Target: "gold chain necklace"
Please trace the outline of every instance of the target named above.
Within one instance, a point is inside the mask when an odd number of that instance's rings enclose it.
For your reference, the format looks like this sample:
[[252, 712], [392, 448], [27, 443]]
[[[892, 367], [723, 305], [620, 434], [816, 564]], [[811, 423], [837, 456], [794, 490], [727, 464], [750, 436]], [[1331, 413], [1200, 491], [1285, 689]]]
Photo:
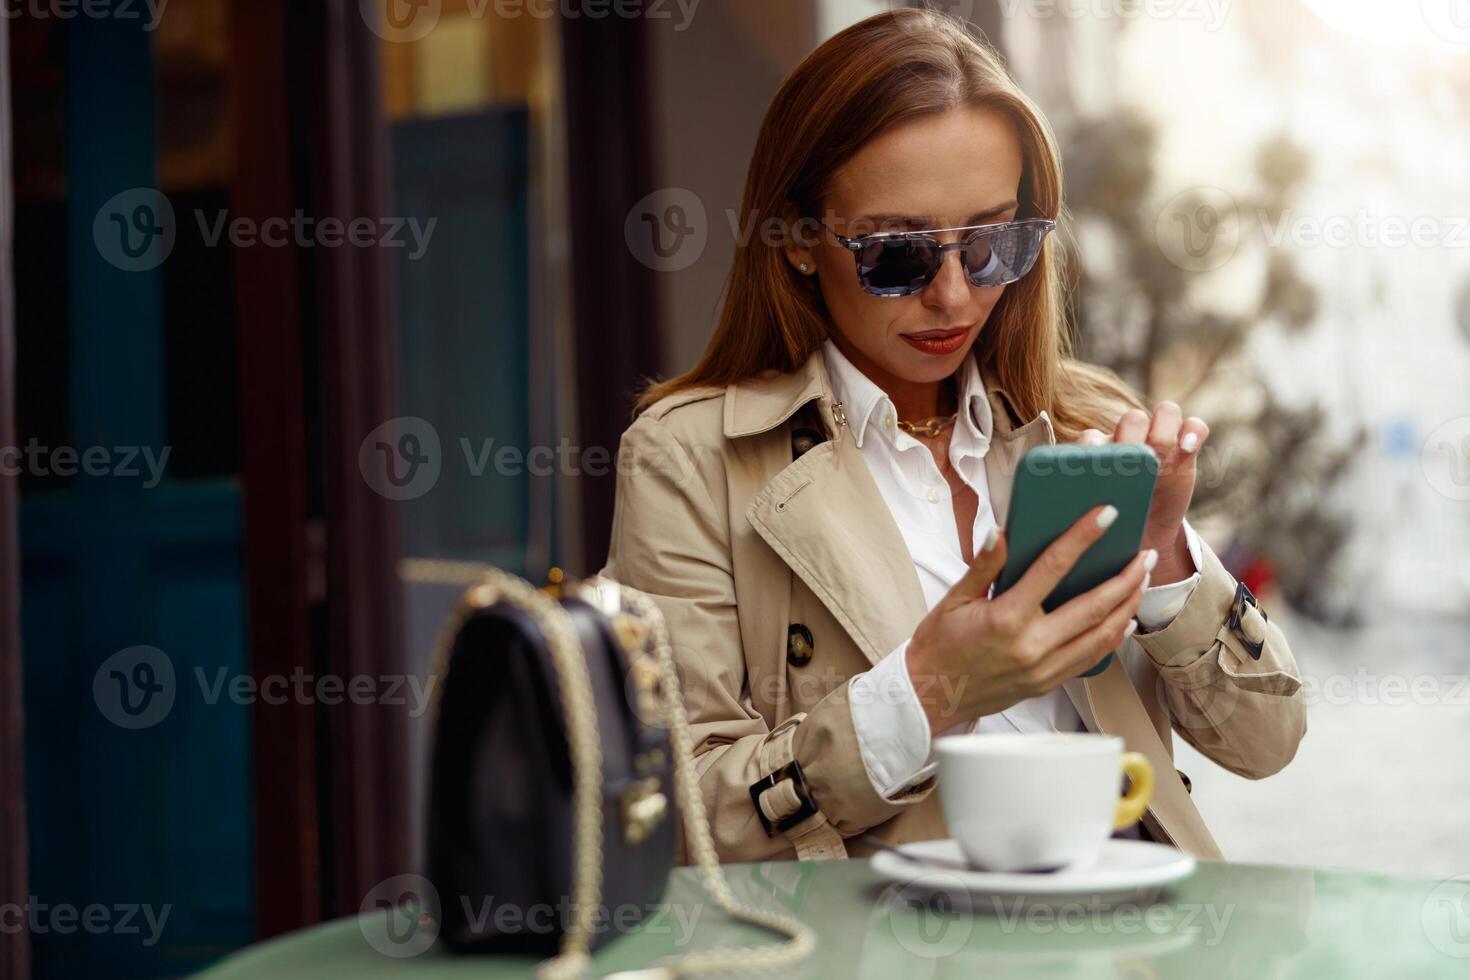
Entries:
[[937, 416], [915, 422], [899, 420], [897, 424], [898, 428], [911, 435], [928, 438], [935, 438], [956, 423], [958, 412], [945, 416]]

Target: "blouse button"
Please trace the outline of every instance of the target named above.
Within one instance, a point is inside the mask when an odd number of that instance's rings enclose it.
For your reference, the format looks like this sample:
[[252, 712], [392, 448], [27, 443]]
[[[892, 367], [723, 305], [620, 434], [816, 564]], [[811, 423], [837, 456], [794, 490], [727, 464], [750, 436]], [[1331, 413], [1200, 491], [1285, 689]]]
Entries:
[[939, 500], [939, 494], [936, 488], [930, 487], [927, 492], [927, 499], [932, 503], [937, 503]]
[[821, 432], [808, 428], [800, 428], [792, 431], [792, 451], [793, 459], [799, 458], [824, 440]]

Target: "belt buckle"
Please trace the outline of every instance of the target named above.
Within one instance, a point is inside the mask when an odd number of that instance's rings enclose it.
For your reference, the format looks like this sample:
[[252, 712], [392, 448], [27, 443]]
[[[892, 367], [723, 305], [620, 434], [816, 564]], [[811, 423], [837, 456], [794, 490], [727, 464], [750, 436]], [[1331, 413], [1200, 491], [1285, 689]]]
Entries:
[[[777, 832], [783, 833], [819, 811], [811, 799], [803, 772], [795, 759], [752, 784], [749, 789], [756, 813], [761, 822], [767, 836], [773, 838]], [[760, 799], [762, 794], [787, 778], [792, 780], [801, 805], [795, 812], [780, 819], [773, 825], [761, 808]]]
[[1234, 632], [1254, 660], [1260, 660], [1264, 646], [1264, 638], [1260, 641], [1252, 641], [1243, 631], [1243, 620], [1248, 605], [1257, 609], [1264, 624], [1267, 620], [1267, 614], [1260, 606], [1256, 598], [1243, 581], [1237, 583], [1237, 588], [1226, 625]]

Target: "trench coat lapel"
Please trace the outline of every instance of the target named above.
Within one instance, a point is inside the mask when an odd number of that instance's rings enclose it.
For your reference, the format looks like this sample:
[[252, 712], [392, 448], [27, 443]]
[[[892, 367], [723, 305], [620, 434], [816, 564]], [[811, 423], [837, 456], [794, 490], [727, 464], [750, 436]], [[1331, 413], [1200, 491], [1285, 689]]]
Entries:
[[814, 401], [830, 438], [776, 471], [753, 497], [744, 513], [751, 526], [829, 610], [873, 664], [907, 640], [928, 609], [903, 537], [848, 430], [840, 407], [835, 403], [820, 348], [796, 372], [739, 382], [726, 388], [724, 435], [732, 439], [767, 431], [787, 421], [802, 407]]
[[1025, 425], [1012, 429], [1004, 418], [1005, 407], [999, 394], [992, 393], [990, 397], [995, 420], [990, 444], [984, 459], [991, 504], [997, 523], [1004, 529], [1007, 520], [1013, 481], [1021, 458], [1032, 448], [1053, 443], [1055, 439], [1049, 417], [1044, 411]]
[[[928, 609], [907, 545], [845, 424], [835, 423], [833, 438], [811, 449], [772, 478], [747, 506], [746, 517], [754, 529], [821, 601], [853, 639], [873, 664], [907, 640]], [[832, 418], [830, 396], [822, 404], [823, 417]]]

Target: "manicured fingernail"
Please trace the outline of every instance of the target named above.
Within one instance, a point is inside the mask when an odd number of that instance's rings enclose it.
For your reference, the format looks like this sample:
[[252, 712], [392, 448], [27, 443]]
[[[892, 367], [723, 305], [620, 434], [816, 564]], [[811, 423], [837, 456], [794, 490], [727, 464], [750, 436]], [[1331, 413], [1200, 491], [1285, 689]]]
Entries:
[[987, 553], [992, 552], [998, 542], [1000, 532], [998, 527], [992, 527], [987, 534], [982, 544], [982, 553]]
[[1144, 554], [1144, 559], [1143, 564], [1145, 572], [1151, 572], [1156, 565], [1158, 558], [1158, 552], [1154, 549], [1148, 549]]
[[1118, 515], [1118, 509], [1114, 506], [1110, 504], [1105, 506], [1101, 512], [1096, 516], [1096, 523], [1099, 528], [1107, 529], [1114, 522]]
[[1125, 639], [1133, 635], [1139, 625], [1135, 619], [1130, 619], [1124, 628], [1123, 635]]
[[1194, 451], [1198, 444], [1198, 438], [1197, 434], [1193, 432], [1188, 432], [1181, 440], [1179, 445], [1181, 450], [1187, 453]]

